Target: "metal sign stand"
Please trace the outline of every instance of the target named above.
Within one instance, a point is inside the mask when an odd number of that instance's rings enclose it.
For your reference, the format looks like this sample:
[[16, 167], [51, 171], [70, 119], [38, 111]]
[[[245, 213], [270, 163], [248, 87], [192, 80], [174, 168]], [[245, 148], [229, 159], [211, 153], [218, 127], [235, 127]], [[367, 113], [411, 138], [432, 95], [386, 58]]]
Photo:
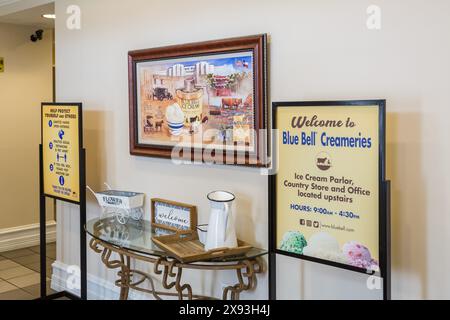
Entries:
[[391, 181], [388, 180], [384, 182], [384, 205], [383, 207], [385, 211], [384, 218], [385, 216], [386, 234], [382, 234], [382, 240], [384, 245], [382, 249], [381, 269], [380, 271], [383, 282], [383, 300], [391, 300]]
[[[79, 105], [79, 194], [79, 202], [72, 201], [57, 197], [46, 195], [44, 191], [44, 165], [43, 144], [39, 145], [39, 162], [40, 166], [39, 170], [40, 182], [40, 274], [41, 286], [40, 291], [41, 293], [40, 300], [50, 300], [65, 297], [74, 300], [87, 300], [87, 263], [86, 240], [85, 223], [86, 225], [86, 152], [82, 145], [82, 117], [81, 104], [55, 103], [51, 103], [56, 106], [61, 105]], [[46, 242], [46, 197], [78, 205], [80, 208], [80, 295], [79, 297], [67, 291], [56, 293], [51, 295], [47, 295]]]
[[[379, 189], [381, 195], [379, 199], [379, 222], [381, 227], [379, 229], [379, 245], [380, 267], [379, 274], [382, 279], [383, 289], [383, 300], [391, 300], [391, 204], [391, 182], [388, 180], [384, 180], [385, 168], [385, 114], [384, 110], [386, 101], [382, 100], [381, 106], [383, 111], [382, 116], [382, 125], [380, 125], [380, 135], [382, 143], [380, 151], [380, 161], [381, 165], [380, 170]], [[275, 179], [275, 175], [269, 176], [268, 181], [269, 187], [268, 208], [269, 214], [268, 218], [269, 226], [269, 271], [269, 279], [268, 283], [269, 295], [269, 300], [276, 300], [277, 298], [277, 253], [298, 258], [298, 255], [281, 252], [276, 248], [276, 202], [275, 198], [276, 192]], [[274, 102], [272, 117], [273, 129], [275, 129], [276, 117], [275, 103]], [[314, 103], [308, 101], [307, 105], [313, 105]], [[302, 103], [290, 103], [296, 106]], [[332, 263], [327, 263], [328, 265], [339, 266]], [[312, 259], [307, 259], [305, 257], [301, 259], [314, 261]], [[282, 105], [288, 105], [289, 103], [283, 102]], [[365, 103], [371, 103], [374, 101], [366, 101]], [[364, 272], [356, 269], [352, 271]], [[323, 102], [318, 102], [319, 105], [323, 105]], [[346, 268], [350, 270], [353, 268]]]
[[[84, 229], [86, 222], [86, 206], [85, 153], [85, 149], [80, 150], [80, 222], [80, 278], [81, 284], [80, 297], [66, 291], [61, 292], [50, 295], [47, 295], [47, 270], [46, 265], [47, 261], [46, 256], [46, 196], [43, 191], [43, 148], [41, 144], [39, 148], [40, 158], [40, 255], [41, 299], [50, 300], [65, 297], [75, 300], [87, 300], [87, 264], [86, 241], [86, 234]], [[72, 203], [74, 202], [66, 201]]]

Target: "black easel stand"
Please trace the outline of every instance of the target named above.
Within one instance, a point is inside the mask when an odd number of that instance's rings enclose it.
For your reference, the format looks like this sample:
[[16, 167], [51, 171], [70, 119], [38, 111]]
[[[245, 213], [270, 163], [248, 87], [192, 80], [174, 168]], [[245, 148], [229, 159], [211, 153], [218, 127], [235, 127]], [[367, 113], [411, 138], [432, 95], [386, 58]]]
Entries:
[[[269, 230], [269, 253], [268, 262], [269, 266], [268, 270], [269, 274], [269, 279], [268, 283], [269, 287], [269, 300], [277, 300], [276, 296], [277, 290], [276, 291], [277, 283], [277, 273], [276, 269], [277, 265], [275, 249], [276, 238], [276, 232], [275, 227], [276, 223], [275, 210], [275, 203], [273, 197], [269, 196], [268, 208], [269, 210], [269, 215], [268, 219], [269, 225], [268, 232]], [[269, 176], [269, 195], [275, 194], [275, 190], [274, 185], [272, 182], [272, 177]]]
[[87, 266], [86, 243], [86, 234], [84, 229], [86, 222], [86, 156], [85, 149], [80, 149], [80, 167], [79, 171], [80, 177], [80, 203], [73, 202], [58, 198], [55, 198], [58, 200], [80, 205], [80, 273], [81, 280], [80, 297], [66, 291], [61, 292], [50, 295], [47, 295], [47, 289], [46, 285], [47, 281], [46, 262], [46, 200], [47, 196], [44, 194], [43, 149], [41, 144], [39, 148], [40, 174], [40, 257], [41, 295], [40, 300], [50, 300], [65, 297], [74, 300], [87, 300]]
[[382, 269], [381, 272], [381, 276], [383, 280], [383, 300], [391, 300], [391, 181], [387, 180], [388, 181], [384, 181], [384, 204], [385, 216], [386, 234], [382, 234], [382, 240], [384, 243], [384, 247], [385, 251], [381, 259], [381, 265]]
[[[379, 210], [384, 210], [385, 214], [383, 216], [385, 221], [379, 221], [386, 226], [386, 230], [380, 233], [380, 246], [382, 247], [380, 259], [380, 275], [383, 280], [383, 300], [391, 300], [391, 219], [391, 181], [387, 180], [382, 183], [383, 189], [381, 190], [383, 194], [382, 203], [382, 208]], [[276, 286], [277, 288], [276, 269], [276, 254], [274, 245], [275, 243], [275, 230], [272, 229], [275, 224], [274, 207], [273, 209], [274, 203], [269, 196], [269, 212], [271, 213], [269, 217], [269, 279], [268, 283], [269, 289], [269, 300], [276, 300], [277, 293]], [[272, 192], [272, 184], [269, 182], [269, 191]]]

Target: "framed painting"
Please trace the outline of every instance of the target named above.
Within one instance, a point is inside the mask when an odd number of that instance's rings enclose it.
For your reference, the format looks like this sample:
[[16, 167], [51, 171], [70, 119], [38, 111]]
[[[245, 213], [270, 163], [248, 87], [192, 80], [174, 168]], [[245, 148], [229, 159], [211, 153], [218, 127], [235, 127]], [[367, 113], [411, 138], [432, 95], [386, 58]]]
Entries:
[[130, 154], [135, 155], [178, 159], [199, 162], [263, 167], [267, 165], [267, 129], [266, 42], [266, 34], [259, 35], [133, 51], [128, 53], [129, 72]]

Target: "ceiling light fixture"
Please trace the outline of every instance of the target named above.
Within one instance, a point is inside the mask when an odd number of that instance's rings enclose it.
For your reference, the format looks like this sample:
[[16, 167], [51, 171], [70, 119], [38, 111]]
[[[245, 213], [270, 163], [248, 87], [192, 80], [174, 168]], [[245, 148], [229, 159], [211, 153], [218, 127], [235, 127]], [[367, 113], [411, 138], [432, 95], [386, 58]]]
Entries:
[[56, 15], [54, 14], [43, 14], [42, 17], [48, 19], [56, 19]]

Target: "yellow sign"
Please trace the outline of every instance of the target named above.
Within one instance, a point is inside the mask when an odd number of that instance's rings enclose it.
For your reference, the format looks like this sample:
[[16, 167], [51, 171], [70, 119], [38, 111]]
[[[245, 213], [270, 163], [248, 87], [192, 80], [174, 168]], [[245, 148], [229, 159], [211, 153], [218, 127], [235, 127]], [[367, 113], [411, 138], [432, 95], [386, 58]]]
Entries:
[[278, 131], [278, 170], [276, 178], [276, 203], [277, 249], [329, 262], [338, 263], [365, 269], [377, 270], [379, 257], [379, 106], [281, 106], [276, 109], [276, 127]]
[[4, 71], [4, 58], [2, 57], [0, 57], [0, 73], [3, 73]]
[[80, 202], [80, 176], [79, 169], [80, 157], [79, 153], [80, 147], [80, 126], [81, 108], [77, 105], [62, 105], [42, 104], [42, 131], [43, 165], [44, 194], [48, 196], [76, 202]]

